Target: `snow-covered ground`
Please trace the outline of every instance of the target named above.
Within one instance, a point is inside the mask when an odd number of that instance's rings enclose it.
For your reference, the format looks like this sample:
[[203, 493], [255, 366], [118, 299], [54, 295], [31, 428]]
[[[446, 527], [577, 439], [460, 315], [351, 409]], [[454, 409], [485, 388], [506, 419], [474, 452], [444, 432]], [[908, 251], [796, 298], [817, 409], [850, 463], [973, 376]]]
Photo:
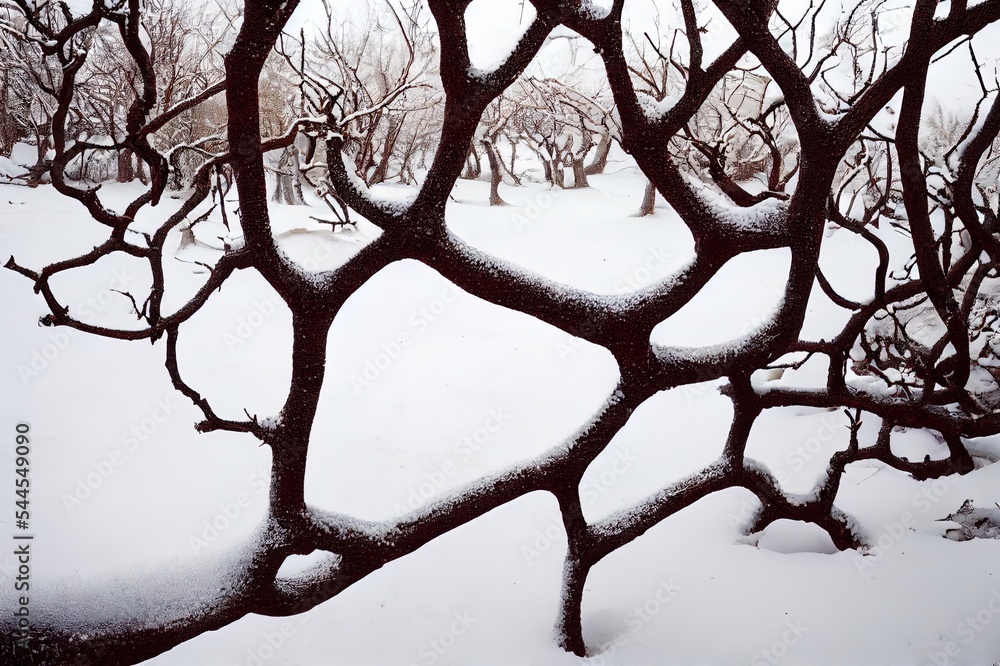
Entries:
[[[1000, 438], [979, 442], [981, 468], [964, 477], [920, 483], [877, 462], [849, 466], [837, 504], [857, 518], [877, 547], [867, 555], [835, 551], [827, 535], [815, 527], [783, 521], [748, 539], [741, 528], [756, 503], [745, 490], [721, 492], [672, 517], [600, 563], [591, 574], [584, 599], [584, 635], [596, 655], [585, 661], [559, 650], [552, 637], [565, 541], [555, 500], [542, 492], [524, 496], [386, 566], [302, 617], [249, 617], [173, 649], [147, 664], [170, 665], [609, 664], [993, 664], [1000, 654], [1000, 542], [944, 540], [942, 520], [968, 499], [990, 507], [1000, 486]], [[104, 618], [173, 609], [177, 614], [219, 581], [213, 565], [246, 540], [265, 512], [269, 451], [247, 435], [195, 433], [198, 411], [172, 388], [163, 366], [163, 343], [112, 341], [35, 325], [45, 306], [20, 275], [0, 270], [2, 372], [0, 484], [13, 484], [14, 424], [31, 424], [34, 613]], [[495, 307], [455, 288], [432, 270], [409, 260], [387, 267], [348, 301], [330, 334], [328, 372], [310, 451], [306, 493], [310, 504], [367, 518], [388, 518], [496, 469], [546, 451], [590, 417], [616, 383], [617, 367], [610, 353], [519, 313]], [[538, 185], [501, 189], [509, 207], [487, 207], [488, 183], [460, 181], [448, 213], [452, 229], [471, 244], [552, 279], [601, 293], [626, 293], [675, 272], [691, 257], [692, 238], [668, 208], [636, 218], [645, 180], [627, 168], [594, 178], [588, 190], [554, 192]], [[272, 415], [281, 407], [290, 371], [289, 313], [258, 275], [241, 272], [181, 331], [181, 373], [226, 416]], [[711, 463], [722, 449], [732, 408], [713, 382], [660, 393], [642, 407], [588, 471], [580, 490], [588, 519], [597, 519]], [[654, 341], [687, 345], [723, 342], [753, 329], [773, 308], [788, 271], [787, 251], [743, 255], [721, 272], [695, 300], [654, 331]], [[0, 185], [0, 257], [34, 268], [92, 247], [104, 231], [51, 189]], [[847, 418], [840, 412], [787, 408], [766, 413], [754, 427], [748, 454], [769, 465], [790, 492], [809, 491], [833, 452], [847, 445]], [[114, 290], [142, 289], [150, 278], [139, 262], [107, 260], [55, 283], [61, 296], [96, 322], [128, 326], [130, 303]], [[333, 233], [308, 219], [323, 209], [274, 206], [275, 230], [285, 251], [310, 268], [340, 264], [379, 232], [361, 221], [357, 230]], [[855, 300], [870, 296], [875, 252], [851, 235], [834, 230], [827, 240], [822, 269], [842, 294]], [[183, 248], [167, 269], [168, 309], [179, 305], [206, 277], [197, 262], [216, 256], [225, 230], [211, 219], [196, 228], [199, 244]], [[846, 315], [817, 291], [804, 334], [816, 340], [833, 332]], [[899, 433], [893, 445], [911, 458], [940, 452], [940, 443], [924, 432]], [[824, 367], [811, 363], [778, 381], [811, 386], [823, 378]], [[0, 554], [3, 605], [9, 608], [13, 557]], [[135, 190], [112, 183], [101, 191], [114, 204]], [[906, 238], [885, 229], [878, 232], [901, 254]], [[879, 423], [869, 416], [861, 434], [873, 438]], [[4, 539], [14, 525], [3, 515]]]

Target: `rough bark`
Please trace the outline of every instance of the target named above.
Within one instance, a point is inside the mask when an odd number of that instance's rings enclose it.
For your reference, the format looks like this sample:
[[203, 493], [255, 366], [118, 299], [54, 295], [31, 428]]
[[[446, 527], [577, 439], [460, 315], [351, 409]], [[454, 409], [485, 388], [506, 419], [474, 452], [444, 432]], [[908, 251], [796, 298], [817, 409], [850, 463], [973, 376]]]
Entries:
[[656, 189], [652, 182], [647, 181], [644, 191], [643, 198], [637, 215], [640, 217], [648, 216], [654, 214], [655, 201], [656, 197]]
[[122, 183], [132, 182], [136, 177], [135, 169], [133, 164], [132, 153], [129, 149], [123, 149], [118, 152], [117, 167], [117, 182]]
[[582, 158], [574, 158], [572, 162], [572, 168], [574, 176], [574, 181], [573, 188], [585, 188], [589, 187], [589, 182], [587, 176], [586, 167]]

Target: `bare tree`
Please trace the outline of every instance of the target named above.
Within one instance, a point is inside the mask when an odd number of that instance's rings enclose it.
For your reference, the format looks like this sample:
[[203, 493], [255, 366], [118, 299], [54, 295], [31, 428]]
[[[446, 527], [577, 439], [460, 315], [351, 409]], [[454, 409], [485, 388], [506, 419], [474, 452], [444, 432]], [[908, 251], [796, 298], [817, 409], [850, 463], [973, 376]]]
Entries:
[[[17, 139], [27, 139], [36, 146], [37, 160], [23, 177], [29, 186], [37, 186], [47, 176], [52, 137], [52, 115], [55, 104], [54, 95], [60, 80], [60, 71], [45, 56], [43, 45], [36, 39], [31, 39], [27, 22], [19, 12], [10, 8], [0, 9], [0, 63], [4, 72], [4, 111], [8, 119], [4, 124], [8, 152]], [[50, 9], [39, 13], [38, 21], [51, 21], [54, 12]]]
[[[561, 188], [567, 187], [566, 168], [572, 172], [572, 188], [589, 187], [587, 176], [603, 171], [614, 135], [612, 113], [614, 104], [602, 105], [594, 92], [588, 93], [553, 78], [540, 79], [526, 76], [520, 83], [520, 91], [515, 99], [519, 106], [516, 123], [512, 127], [524, 144], [533, 151], [542, 163], [546, 180]], [[594, 136], [600, 137], [592, 164], [587, 165], [586, 160], [595, 147]]]
[[[379, 6], [361, 25], [337, 16], [329, 2], [324, 1], [325, 21], [315, 29], [312, 41], [303, 30], [297, 38], [285, 37], [280, 44], [281, 55], [300, 79], [299, 87], [303, 113], [327, 117], [338, 135], [332, 147], [329, 141], [323, 146], [326, 159], [338, 159], [342, 152], [354, 161], [357, 176], [370, 186], [396, 177], [407, 183], [413, 180], [413, 161], [419, 151], [427, 151], [428, 132], [427, 125], [433, 118], [426, 111], [436, 103], [439, 92], [423, 79], [433, 72], [434, 46], [421, 3], [413, 2], [397, 8], [391, 1]], [[325, 164], [314, 160], [319, 146], [310, 145], [305, 169], [325, 168]]]
[[477, 131], [473, 145], [478, 142], [486, 155], [490, 171], [490, 189], [489, 202], [491, 206], [506, 205], [499, 193], [499, 185], [505, 181], [509, 184], [520, 184], [520, 180], [506, 164], [501, 155], [499, 142], [501, 138], [508, 138], [509, 134], [504, 131], [508, 126], [510, 119], [518, 110], [517, 104], [501, 95], [484, 112], [481, 124]]
[[[151, 113], [158, 114], [211, 85], [219, 93], [222, 76], [219, 36], [235, 16], [228, 16], [221, 6], [194, 7], [188, 3], [156, 0], [144, 8], [140, 29], [149, 46], [149, 65], [156, 72], [159, 88]], [[88, 138], [96, 145], [124, 137], [128, 111], [142, 93], [142, 73], [131, 55], [121, 48], [120, 23], [100, 22], [77, 35], [73, 47], [88, 52], [75, 81], [67, 119], [68, 136]], [[7, 99], [12, 91], [20, 97], [14, 122], [21, 122], [20, 136], [31, 136], [38, 149], [38, 161], [30, 172], [31, 183], [37, 183], [48, 170], [47, 154], [51, 147], [51, 115], [56, 106], [62, 73], [46, 44], [31, 36], [33, 28], [22, 15], [6, 8], [0, 24], [6, 26], [0, 57], [6, 62], [5, 71], [17, 73], [14, 85], [6, 85]], [[115, 148], [117, 164], [110, 168], [109, 151], [86, 147], [76, 154], [67, 175], [76, 180], [117, 178], [120, 182], [146, 178], [146, 164], [127, 144]], [[204, 117], [198, 118], [198, 104], [170, 116], [153, 139], [163, 151], [212, 133], [206, 132]], [[57, 26], [67, 19], [60, 13], [47, 8], [38, 10], [36, 20], [40, 25]], [[173, 156], [176, 164], [189, 168], [188, 178], [198, 163], [180, 150]], [[177, 169], [173, 184], [178, 187], [186, 181]], [[104, 172], [95, 173], [94, 166], [104, 166]], [[215, 134], [221, 127], [216, 117]]]
[[[846, 465], [875, 459], [920, 479], [965, 473], [974, 468], [965, 439], [1000, 433], [1000, 413], [992, 408], [1000, 388], [985, 383], [979, 359], [996, 360], [997, 261], [1000, 257], [994, 173], [1000, 114], [996, 90], [983, 85], [983, 100], [956, 137], [921, 147], [922, 111], [932, 60], [958, 40], [966, 41], [1000, 19], [1000, 1], [952, 2], [940, 17], [934, 0], [916, 0], [905, 53], [883, 66], [880, 49], [858, 50], [862, 74], [843, 83], [826, 70], [845, 41], [790, 38], [816, 22], [779, 19], [773, 1], [718, 0], [716, 4], [738, 36], [708, 63], [693, 0], [682, 0], [684, 82], [670, 105], [653, 104], [634, 81], [621, 28], [623, 0], [604, 10], [584, 0], [533, 0], [538, 15], [506, 58], [488, 73], [471, 68], [464, 16], [470, 0], [428, 0], [439, 32], [443, 120], [435, 156], [415, 197], [404, 205], [374, 198], [340, 156], [347, 142], [358, 141], [355, 162], [368, 177], [379, 164], [366, 137], [376, 116], [413, 84], [406, 68], [375, 94], [362, 87], [350, 92], [314, 75], [311, 84], [323, 116], [297, 119], [280, 137], [262, 138], [259, 82], [268, 57], [296, 3], [246, 0], [243, 21], [225, 61], [228, 149], [207, 156], [189, 199], [140, 244], [128, 233], [137, 211], [159, 200], [170, 165], [147, 139], [180, 111], [212, 97], [210, 86], [152, 119], [158, 77], [139, 32], [143, 15], [137, 0], [113, 9], [98, 3], [83, 17], [49, 21], [26, 0], [17, 0], [36, 45], [62, 69], [52, 119], [54, 188], [78, 200], [108, 232], [108, 240], [85, 254], [37, 269], [7, 261], [41, 295], [50, 311], [41, 321], [115, 339], [159, 342], [173, 386], [202, 410], [199, 432], [235, 431], [273, 451], [268, 514], [244, 558], [231, 563], [242, 584], [214, 592], [199, 613], [112, 626], [32, 626], [31, 644], [37, 658], [60, 664], [80, 655], [103, 664], [135, 663], [250, 613], [279, 616], [301, 613], [335, 596], [373, 571], [507, 502], [539, 489], [557, 498], [568, 540], [556, 628], [560, 645], [579, 656], [586, 653], [580, 616], [584, 585], [593, 566], [676, 512], [717, 491], [742, 486], [760, 500], [753, 531], [781, 518], [811, 522], [827, 530], [838, 549], [861, 548], [867, 539], [835, 502]], [[596, 416], [548, 453], [487, 477], [394, 520], [363, 521], [306, 505], [304, 494], [306, 457], [326, 369], [326, 335], [345, 301], [381, 269], [404, 258], [422, 262], [465, 291], [498, 306], [515, 309], [611, 351], [620, 370], [619, 381]], [[516, 81], [560, 23], [587, 38], [600, 55], [621, 121], [621, 143], [694, 237], [695, 256], [684, 269], [626, 299], [578, 291], [486, 255], [448, 231], [444, 210], [485, 111]], [[237, 270], [255, 270], [276, 292], [292, 312], [292, 377], [281, 413], [267, 419], [219, 414], [180, 371], [176, 344], [187, 323]], [[721, 377], [734, 408], [730, 431], [715, 463], [602, 520], [588, 522], [581, 507], [580, 482], [587, 469], [639, 406], [659, 391]], [[102, 203], [96, 190], [74, 188], [63, 176], [68, 163], [90, 144], [65, 139], [77, 74], [87, 59], [87, 49], [71, 48], [102, 22], [114, 22], [140, 75], [119, 148], [128, 146], [150, 166], [150, 189], [119, 214]], [[378, 238], [339, 268], [309, 274], [278, 250], [269, 219], [264, 152], [290, 145], [299, 129], [325, 139], [329, 178], [340, 200], [383, 230]], [[700, 140], [699, 114], [745, 64], [757, 62], [780, 92], [799, 155], [788, 194], [738, 202], [727, 152], [703, 145], [724, 169], [712, 171], [677, 155], [678, 142]], [[749, 251], [787, 247], [792, 261], [781, 304], [762, 324], [738, 340], [694, 350], [650, 343], [652, 328], [684, 307], [730, 260]], [[847, 410], [848, 439], [831, 460], [827, 475], [807, 498], [787, 495], [767, 467], [745, 455], [750, 430], [764, 411], [791, 405]], [[172, 312], [163, 311], [163, 247], [168, 234], [208, 196], [211, 170], [224, 163], [234, 171], [245, 244], [226, 249], [195, 296]], [[142, 327], [126, 331], [85, 323], [58, 299], [52, 278], [120, 251], [149, 262], [155, 280], [146, 298], [133, 297]], [[830, 223], [869, 242], [880, 255], [870, 300], [854, 302], [838, 294], [819, 268], [820, 251]], [[789, 173], [773, 113], [750, 113], [767, 127], [749, 122], [729, 96], [727, 130], [755, 136], [765, 148], [732, 154], [780, 161], [779, 180]], [[896, 198], [914, 251], [908, 269], [891, 276], [888, 249], [867, 226]], [[850, 315], [838, 335], [819, 341], [803, 338], [802, 329], [815, 284]], [[913, 462], [894, 453], [890, 442], [897, 427], [930, 429], [947, 442], [948, 457]], [[762, 387], [754, 376], [823, 357], [830, 367], [824, 385], [814, 388]], [[861, 10], [843, 18], [837, 30], [855, 45], [878, 39], [876, 24]], [[277, 575], [287, 555], [327, 552], [327, 560], [292, 579]], [[879, 138], [870, 125], [900, 91], [903, 95], [893, 136]], [[907, 330], [916, 315], [933, 324], [933, 343], [916, 346]], [[849, 196], [858, 164], [876, 185], [859, 193], [860, 207], [841, 205]], [[852, 364], [897, 392], [855, 386]], [[861, 418], [882, 422], [877, 441], [861, 443]], [[580, 144], [556, 141], [555, 151], [579, 150]], [[942, 235], [931, 222], [940, 213], [947, 222]]]

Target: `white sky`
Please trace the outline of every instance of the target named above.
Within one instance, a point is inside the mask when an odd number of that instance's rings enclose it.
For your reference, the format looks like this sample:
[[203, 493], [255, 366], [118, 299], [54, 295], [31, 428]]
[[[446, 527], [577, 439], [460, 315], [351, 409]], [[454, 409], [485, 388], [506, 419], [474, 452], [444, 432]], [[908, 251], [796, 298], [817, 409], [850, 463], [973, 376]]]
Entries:
[[[488, 68], [502, 58], [516, 42], [535, 14], [530, 1], [514, 0], [474, 0], [467, 13], [470, 53], [474, 66]], [[970, 66], [968, 47], [964, 45], [932, 67], [928, 94], [946, 107], [967, 107], [981, 96], [979, 85]], [[668, 44], [673, 28], [678, 25], [678, 12], [675, 0], [627, 0], [625, 23], [634, 25], [638, 34], [647, 31], [655, 34], [654, 19], [659, 16], [661, 37]], [[721, 52], [731, 41], [731, 31], [710, 0], [696, 0], [700, 22], [710, 21], [725, 28], [721, 33], [713, 29], [703, 36], [707, 60]], [[983, 73], [988, 85], [996, 86], [996, 65], [1000, 51], [994, 46], [1000, 42], [1000, 25], [993, 24], [976, 36], [974, 44], [980, 62], [985, 63]], [[568, 62], [568, 52], [564, 40], [557, 40], [544, 48], [536, 64], [547, 75], [559, 75]], [[289, 25], [289, 30], [295, 31], [312, 15], [323, 17], [319, 0], [302, 0]], [[356, 14], [375, 4], [387, 0], [330, 0], [336, 12], [343, 15]], [[890, 24], [893, 16], [898, 17], [894, 29], [904, 34], [912, 0], [889, 0], [905, 9], [883, 17], [883, 25]], [[846, 9], [855, 5], [857, 0], [829, 1], [824, 12], [827, 22], [831, 23], [846, 13]], [[790, 18], [800, 15], [806, 6], [805, 0], [782, 0], [779, 7]], [[582, 46], [578, 58], [600, 71], [600, 62], [588, 47]], [[76, 11], [86, 12], [90, 6], [90, 0], [69, 0], [68, 5]], [[596, 5], [609, 6], [611, 0], [592, 0]]]
[[[536, 14], [530, 1], [512, 0], [473, 0], [466, 14], [470, 55], [475, 66], [487, 69], [505, 56], [530, 24]], [[626, 6], [627, 20], [631, 20], [640, 25], [652, 25], [651, 20], [658, 12], [666, 16], [674, 15], [673, 3], [668, 0], [630, 0]], [[290, 29], [297, 30], [312, 14], [322, 17], [321, 4], [315, 0], [302, 0], [290, 22]], [[330, 0], [334, 9], [348, 13], [355, 13], [386, 0]], [[610, 6], [610, 0], [595, 0], [595, 5]], [[592, 55], [592, 51], [588, 48], [585, 53]], [[549, 51], [553, 47], [547, 46], [544, 50]]]

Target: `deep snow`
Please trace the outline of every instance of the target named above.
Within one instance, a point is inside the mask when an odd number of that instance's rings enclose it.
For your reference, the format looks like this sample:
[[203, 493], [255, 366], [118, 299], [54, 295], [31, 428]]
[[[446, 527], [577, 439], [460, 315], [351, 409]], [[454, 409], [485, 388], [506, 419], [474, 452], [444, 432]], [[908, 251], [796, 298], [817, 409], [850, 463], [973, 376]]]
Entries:
[[[524, 496], [386, 566], [303, 617], [248, 617], [146, 662], [159, 665], [345, 664], [990, 664], [1000, 658], [998, 542], [945, 540], [943, 520], [967, 499], [992, 507], [1000, 477], [1000, 438], [980, 442], [981, 468], [965, 477], [920, 483], [877, 462], [849, 466], [837, 504], [855, 517], [879, 546], [868, 555], [837, 551], [818, 528], [783, 521], [748, 539], [740, 529], [756, 503], [745, 490], [721, 492], [670, 518], [596, 566], [586, 588], [583, 624], [589, 647], [600, 654], [584, 662], [557, 649], [552, 637], [565, 542], [555, 499], [540, 492]], [[146, 613], [183, 615], [225, 583], [218, 567], [246, 539], [265, 512], [269, 452], [247, 435], [195, 433], [198, 411], [172, 389], [162, 364], [163, 344], [117, 342], [36, 326], [45, 306], [25, 278], [0, 270], [3, 425], [12, 441], [15, 422], [32, 425], [32, 519], [35, 534], [33, 611], [97, 622]], [[372, 519], [391, 517], [438, 494], [550, 449], [588, 420], [614, 387], [618, 371], [610, 353], [524, 315], [481, 302], [414, 261], [387, 267], [348, 301], [330, 333], [328, 371], [310, 453], [306, 501], [322, 508]], [[474, 246], [554, 280], [603, 294], [625, 293], [669, 276], [690, 258], [691, 237], [666, 206], [649, 218], [635, 218], [645, 180], [629, 168], [592, 179], [592, 189], [554, 193], [544, 187], [502, 188], [508, 207], [486, 207], [488, 183], [460, 181], [448, 212], [452, 231]], [[272, 415], [281, 407], [289, 374], [289, 313], [257, 275], [241, 271], [181, 332], [181, 373], [225, 415]], [[721, 452], [732, 409], [713, 382], [660, 393], [643, 405], [589, 470], [580, 489], [588, 519], [597, 520], [712, 462]], [[653, 332], [654, 342], [689, 346], [729, 341], [755, 328], [773, 309], [788, 271], [787, 251], [743, 255], [724, 269], [697, 298]], [[0, 254], [32, 267], [85, 250], [100, 241], [102, 229], [50, 189], [0, 185]], [[789, 492], [809, 492], [833, 451], [847, 446], [846, 417], [840, 412], [786, 408], [766, 413], [755, 425], [747, 454], [771, 467]], [[379, 233], [369, 225], [334, 234], [307, 219], [321, 209], [274, 206], [275, 230], [285, 251], [308, 268], [335, 267]], [[139, 262], [108, 260], [56, 283], [65, 301], [92, 310], [95, 322], [127, 325], [129, 303], [110, 290], [149, 284]], [[872, 248], [847, 232], [833, 230], [825, 243], [823, 271], [848, 299], [871, 295]], [[212, 258], [225, 230], [211, 219], [195, 228], [200, 241], [167, 266], [170, 310], [205, 279], [196, 261]], [[834, 331], [846, 315], [817, 290], [804, 334], [815, 340]], [[910, 457], [941, 456], [941, 445], [925, 432], [896, 433], [893, 447]], [[812, 362], [776, 381], [808, 387], [823, 379], [824, 367]], [[13, 449], [3, 447], [0, 483], [12, 483]], [[885, 228], [879, 232], [904, 260], [907, 239]], [[107, 184], [101, 192], [119, 204], [134, 190]], [[873, 440], [879, 420], [867, 416], [862, 437]], [[11, 556], [0, 556], [3, 577], [10, 578]], [[0, 598], [7, 607], [12, 585], [4, 581]], [[206, 525], [229, 523], [214, 536]]]

